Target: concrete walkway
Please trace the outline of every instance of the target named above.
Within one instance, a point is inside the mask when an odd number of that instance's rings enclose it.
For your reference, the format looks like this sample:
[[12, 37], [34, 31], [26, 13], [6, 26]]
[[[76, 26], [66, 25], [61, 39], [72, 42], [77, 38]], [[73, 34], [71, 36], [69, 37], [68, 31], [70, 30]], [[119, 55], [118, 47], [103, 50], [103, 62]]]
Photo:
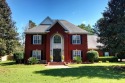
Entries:
[[63, 65], [47, 65], [49, 66], [45, 66], [45, 68], [71, 68], [71, 67]]

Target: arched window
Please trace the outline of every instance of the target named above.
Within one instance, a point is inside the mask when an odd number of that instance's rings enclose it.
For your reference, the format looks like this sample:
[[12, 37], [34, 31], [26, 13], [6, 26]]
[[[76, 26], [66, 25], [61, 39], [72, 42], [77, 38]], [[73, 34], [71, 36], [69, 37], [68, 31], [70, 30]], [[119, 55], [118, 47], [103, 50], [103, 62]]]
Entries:
[[54, 38], [54, 43], [61, 43], [61, 37], [59, 35], [55, 35]]

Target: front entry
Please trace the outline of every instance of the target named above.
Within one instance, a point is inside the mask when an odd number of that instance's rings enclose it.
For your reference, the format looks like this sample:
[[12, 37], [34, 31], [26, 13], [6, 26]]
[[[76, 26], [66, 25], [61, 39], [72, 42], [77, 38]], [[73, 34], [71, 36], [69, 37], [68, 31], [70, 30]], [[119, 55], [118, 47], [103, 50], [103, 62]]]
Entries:
[[53, 61], [56, 62], [61, 62], [61, 49], [53, 49]]

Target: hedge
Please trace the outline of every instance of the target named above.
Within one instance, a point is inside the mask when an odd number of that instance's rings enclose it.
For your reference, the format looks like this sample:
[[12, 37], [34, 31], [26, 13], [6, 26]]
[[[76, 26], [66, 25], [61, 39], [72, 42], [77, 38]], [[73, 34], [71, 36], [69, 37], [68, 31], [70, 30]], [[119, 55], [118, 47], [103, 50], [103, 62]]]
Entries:
[[100, 57], [99, 56], [98, 61], [107, 62], [105, 61], [114, 62], [118, 62], [118, 58], [114, 56], [110, 56], [106, 57]]

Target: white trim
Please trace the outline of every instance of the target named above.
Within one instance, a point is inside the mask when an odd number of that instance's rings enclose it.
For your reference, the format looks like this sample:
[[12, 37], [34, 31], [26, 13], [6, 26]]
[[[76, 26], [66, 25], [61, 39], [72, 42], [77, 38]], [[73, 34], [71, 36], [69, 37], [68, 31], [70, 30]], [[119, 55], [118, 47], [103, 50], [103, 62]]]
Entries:
[[[64, 40], [63, 36], [58, 33], [54, 34], [50, 39], [50, 56], [53, 56], [53, 49], [61, 49], [61, 56], [64, 55]], [[54, 37], [55, 35], [59, 35], [61, 38], [61, 43], [54, 43], [53, 40], [54, 42]], [[61, 60], [62, 62], [62, 57]], [[52, 61], [53, 61], [53, 60], [52, 59]]]

